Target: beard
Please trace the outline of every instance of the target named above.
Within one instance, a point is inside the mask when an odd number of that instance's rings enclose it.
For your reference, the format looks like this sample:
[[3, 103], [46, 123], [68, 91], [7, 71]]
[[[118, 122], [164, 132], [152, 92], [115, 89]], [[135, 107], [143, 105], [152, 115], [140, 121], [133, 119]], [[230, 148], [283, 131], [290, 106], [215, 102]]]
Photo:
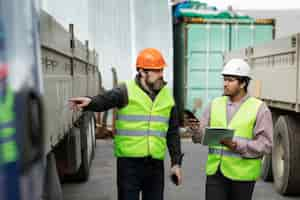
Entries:
[[149, 79], [146, 79], [146, 83], [150, 89], [154, 91], [159, 91], [165, 84], [165, 80], [164, 82], [163, 78], [159, 79], [155, 80], [157, 81], [151, 82], [150, 83]]
[[224, 88], [224, 92], [223, 95], [226, 96], [230, 97], [234, 97], [240, 94], [241, 91], [239, 90], [235, 90], [231, 91], [227, 89]]

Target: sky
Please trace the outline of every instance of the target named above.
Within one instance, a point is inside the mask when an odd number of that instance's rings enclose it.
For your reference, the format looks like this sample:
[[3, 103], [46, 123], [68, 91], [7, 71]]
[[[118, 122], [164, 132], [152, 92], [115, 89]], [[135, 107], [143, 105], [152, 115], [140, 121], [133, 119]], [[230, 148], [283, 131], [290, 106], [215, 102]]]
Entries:
[[272, 0], [222, 0], [201, 0], [199, 1], [204, 2], [211, 6], [215, 6], [220, 9], [225, 9], [229, 6], [227, 5], [232, 5], [233, 9], [237, 10], [244, 9], [242, 10], [249, 9], [255, 9], [262, 10], [269, 9], [273, 10], [284, 9], [300, 9], [300, 1], [294, 0], [276, 0], [278, 1]]

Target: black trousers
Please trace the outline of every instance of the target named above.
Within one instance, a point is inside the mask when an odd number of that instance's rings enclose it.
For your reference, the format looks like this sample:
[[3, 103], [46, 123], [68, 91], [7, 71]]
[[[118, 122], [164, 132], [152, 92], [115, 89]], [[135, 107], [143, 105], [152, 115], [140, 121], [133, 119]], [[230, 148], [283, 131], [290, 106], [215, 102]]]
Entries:
[[209, 176], [207, 176], [206, 185], [206, 200], [251, 200], [255, 184], [255, 181], [234, 181], [227, 178], [223, 176], [219, 169], [216, 174]]
[[117, 158], [117, 178], [118, 196], [118, 200], [139, 200], [140, 192], [142, 196], [142, 200], [163, 200], [164, 182], [164, 164], [162, 160], [152, 159], [150, 156], [145, 158]]

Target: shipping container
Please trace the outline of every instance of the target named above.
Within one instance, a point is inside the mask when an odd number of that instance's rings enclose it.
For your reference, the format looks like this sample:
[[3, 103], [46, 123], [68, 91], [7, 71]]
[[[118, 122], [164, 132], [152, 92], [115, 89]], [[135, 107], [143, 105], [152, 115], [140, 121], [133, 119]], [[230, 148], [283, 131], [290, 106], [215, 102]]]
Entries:
[[271, 19], [208, 19], [184, 17], [181, 21], [173, 25], [174, 37], [174, 89], [175, 98], [182, 120], [183, 114], [183, 110], [188, 110], [194, 112], [198, 118], [203, 110], [212, 99], [223, 94], [223, 88], [221, 72], [223, 65], [223, 52], [263, 43], [272, 40], [275, 36], [275, 20]]

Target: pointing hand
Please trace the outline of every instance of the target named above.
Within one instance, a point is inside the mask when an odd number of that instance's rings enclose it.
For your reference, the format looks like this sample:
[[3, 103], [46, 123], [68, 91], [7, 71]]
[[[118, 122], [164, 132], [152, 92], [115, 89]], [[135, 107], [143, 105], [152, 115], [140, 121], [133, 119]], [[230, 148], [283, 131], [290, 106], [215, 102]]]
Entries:
[[73, 97], [75, 98], [71, 98], [69, 99], [69, 103], [70, 109], [71, 109], [75, 111], [77, 111], [85, 107], [91, 102], [91, 98], [85, 97]]

